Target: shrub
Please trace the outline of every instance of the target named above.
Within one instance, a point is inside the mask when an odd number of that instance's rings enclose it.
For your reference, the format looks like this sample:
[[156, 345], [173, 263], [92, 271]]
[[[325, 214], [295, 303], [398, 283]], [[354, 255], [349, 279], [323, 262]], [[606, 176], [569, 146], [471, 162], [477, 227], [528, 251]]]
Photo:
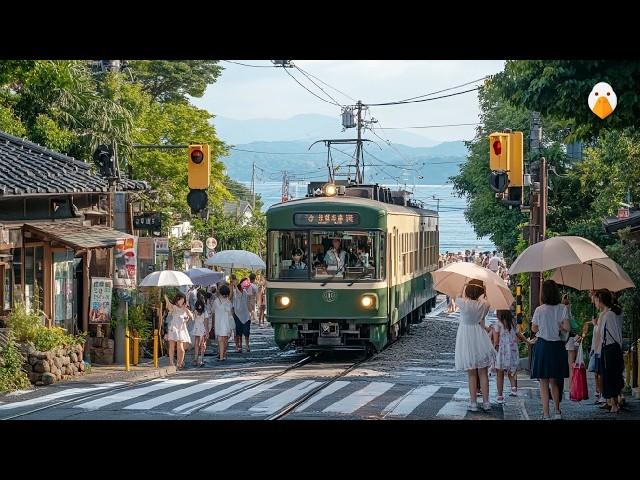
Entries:
[[59, 347], [62, 347], [68, 344], [67, 336], [63, 329], [58, 327], [52, 327], [51, 329], [47, 328], [42, 328], [37, 331], [33, 343], [35, 348], [39, 351], [49, 351]]
[[22, 370], [23, 358], [15, 344], [13, 333], [10, 333], [8, 341], [4, 348], [0, 349], [0, 391], [10, 391], [19, 389], [30, 388], [30, 383], [27, 374]]
[[34, 340], [39, 329], [45, 328], [40, 317], [36, 312], [28, 313], [23, 304], [17, 304], [8, 317], [7, 323], [14, 335], [15, 340], [22, 342], [26, 342]]

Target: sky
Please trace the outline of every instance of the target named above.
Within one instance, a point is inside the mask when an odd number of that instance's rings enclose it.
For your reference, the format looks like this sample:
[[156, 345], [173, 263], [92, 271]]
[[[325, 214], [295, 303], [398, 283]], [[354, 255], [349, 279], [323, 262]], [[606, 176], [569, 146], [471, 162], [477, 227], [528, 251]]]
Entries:
[[[350, 96], [365, 103], [380, 103], [405, 99], [464, 84], [502, 71], [505, 60], [456, 60], [452, 61], [374, 60], [353, 61], [347, 60], [292, 60], [295, 65]], [[222, 61], [224, 70], [216, 83], [209, 85], [203, 97], [192, 99], [193, 103], [215, 115], [240, 120], [262, 118], [286, 119], [296, 115], [313, 113], [336, 117], [339, 121], [340, 107], [321, 101], [295, 82], [282, 68], [252, 68]], [[479, 112], [477, 91], [423, 103], [370, 107], [370, 114], [378, 120], [381, 127], [397, 127], [477, 123]], [[476, 126], [462, 126], [405, 130], [438, 142], [472, 139]], [[320, 96], [325, 95], [296, 69], [288, 69], [298, 80]], [[314, 80], [341, 104], [355, 104], [353, 100]], [[238, 60], [243, 63], [254, 65], [273, 65], [267, 60]], [[434, 95], [439, 96], [473, 88], [477, 83]]]

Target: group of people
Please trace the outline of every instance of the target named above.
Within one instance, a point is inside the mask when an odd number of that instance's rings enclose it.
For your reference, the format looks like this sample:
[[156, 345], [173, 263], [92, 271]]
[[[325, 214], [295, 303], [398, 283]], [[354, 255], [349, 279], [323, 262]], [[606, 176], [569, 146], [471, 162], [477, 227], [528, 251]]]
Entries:
[[534, 311], [531, 324], [532, 338], [528, 339], [518, 332], [510, 310], [500, 310], [496, 312], [498, 321], [491, 327], [484, 325], [489, 306], [483, 297], [484, 287], [481, 281], [472, 280], [466, 285], [463, 297], [455, 300], [462, 315], [456, 338], [455, 365], [457, 369], [466, 370], [468, 374], [470, 398], [469, 410], [477, 411], [478, 384], [483, 400], [483, 410], [490, 410], [488, 386], [488, 372], [491, 367], [497, 375], [498, 402], [504, 401], [503, 388], [505, 373], [509, 378], [511, 385], [511, 395], [517, 395], [516, 374], [519, 362], [518, 341], [525, 342], [531, 346], [532, 361], [531, 378], [538, 379], [544, 420], [551, 419], [549, 408], [550, 397], [554, 405], [554, 419], [562, 419], [561, 405], [565, 378], [571, 378], [573, 363], [576, 359], [577, 349], [582, 347], [582, 340], [588, 334], [589, 326], [594, 325], [589, 370], [596, 375], [597, 395], [596, 401], [600, 406], [614, 413], [619, 411], [624, 401], [622, 394], [624, 366], [622, 348], [622, 331], [623, 321], [622, 310], [609, 290], [599, 290], [591, 293], [592, 301], [600, 314], [584, 325], [580, 336], [575, 331], [576, 323], [572, 321], [568, 295], [561, 297], [559, 286], [552, 280], [543, 281], [542, 294], [542, 304]]
[[[370, 267], [372, 262], [365, 246], [359, 243], [357, 244], [355, 253], [346, 251], [342, 247], [342, 242], [340, 238], [332, 238], [332, 247], [324, 254], [319, 254], [315, 255], [312, 261], [314, 267], [325, 267], [328, 269], [332, 269], [336, 272], [343, 271], [345, 266], [362, 267]], [[294, 248], [291, 254], [292, 261], [289, 267], [290, 270], [305, 270], [308, 268], [304, 251], [300, 248]]]
[[[177, 352], [177, 370], [184, 368], [185, 349], [192, 343], [194, 349], [193, 366], [203, 366], [207, 342], [210, 337], [216, 339], [218, 344], [218, 361], [226, 361], [229, 338], [234, 338], [235, 349], [238, 354], [243, 352], [242, 340], [244, 336], [246, 352], [250, 352], [250, 329], [252, 320], [260, 325], [264, 324], [265, 308], [265, 293], [264, 282], [253, 273], [247, 278], [242, 278], [239, 282], [235, 275], [230, 275], [230, 283], [222, 282], [203, 291], [193, 286], [186, 295], [178, 293], [171, 302], [165, 294], [165, 300], [168, 314], [165, 338], [169, 343], [169, 365], [174, 366], [174, 352]], [[189, 322], [193, 322], [191, 334], [189, 330]]]

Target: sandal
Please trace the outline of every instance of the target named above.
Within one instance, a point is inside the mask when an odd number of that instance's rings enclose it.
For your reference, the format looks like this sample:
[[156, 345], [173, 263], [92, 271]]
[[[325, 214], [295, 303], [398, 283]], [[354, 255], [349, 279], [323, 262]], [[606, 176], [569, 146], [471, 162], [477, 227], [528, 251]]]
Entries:
[[496, 398], [497, 403], [504, 403], [504, 397], [505, 396], [501, 395]]
[[517, 387], [512, 387], [509, 395], [512, 396], [517, 396]]

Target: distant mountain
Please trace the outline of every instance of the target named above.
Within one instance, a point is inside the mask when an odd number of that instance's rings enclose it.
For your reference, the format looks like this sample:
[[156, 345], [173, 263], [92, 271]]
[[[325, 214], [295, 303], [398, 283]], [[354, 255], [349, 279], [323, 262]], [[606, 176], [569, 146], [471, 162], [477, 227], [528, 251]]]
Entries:
[[[435, 184], [445, 184], [449, 177], [458, 173], [460, 164], [465, 161], [467, 150], [462, 141], [442, 143], [431, 147], [413, 147], [395, 143], [390, 146], [382, 142], [378, 142], [379, 147], [371, 144], [365, 146], [365, 181], [382, 183]], [[229, 176], [236, 181], [251, 181], [252, 163], [255, 161], [257, 178], [262, 181], [280, 180], [284, 170], [297, 177], [303, 177], [307, 180], [322, 180], [327, 178], [327, 151], [323, 144], [316, 144], [309, 150], [310, 141], [258, 141], [236, 145], [231, 151], [230, 155], [221, 159], [225, 165]], [[354, 150], [353, 146], [339, 146], [340, 151], [332, 151], [333, 166], [349, 163]], [[346, 165], [338, 171], [346, 172]]]
[[[339, 116], [333, 117], [315, 114], [305, 114], [286, 119], [262, 119], [240, 120], [217, 116], [213, 121], [219, 138], [231, 145], [246, 144], [252, 142], [279, 141], [303, 141], [309, 144], [319, 139], [334, 138], [353, 138], [357, 135], [355, 129], [342, 131], [341, 120]], [[392, 142], [415, 147], [426, 147], [435, 146], [438, 142], [418, 134], [397, 130], [384, 130], [384, 137]], [[381, 141], [368, 131], [364, 136], [377, 142]]]

